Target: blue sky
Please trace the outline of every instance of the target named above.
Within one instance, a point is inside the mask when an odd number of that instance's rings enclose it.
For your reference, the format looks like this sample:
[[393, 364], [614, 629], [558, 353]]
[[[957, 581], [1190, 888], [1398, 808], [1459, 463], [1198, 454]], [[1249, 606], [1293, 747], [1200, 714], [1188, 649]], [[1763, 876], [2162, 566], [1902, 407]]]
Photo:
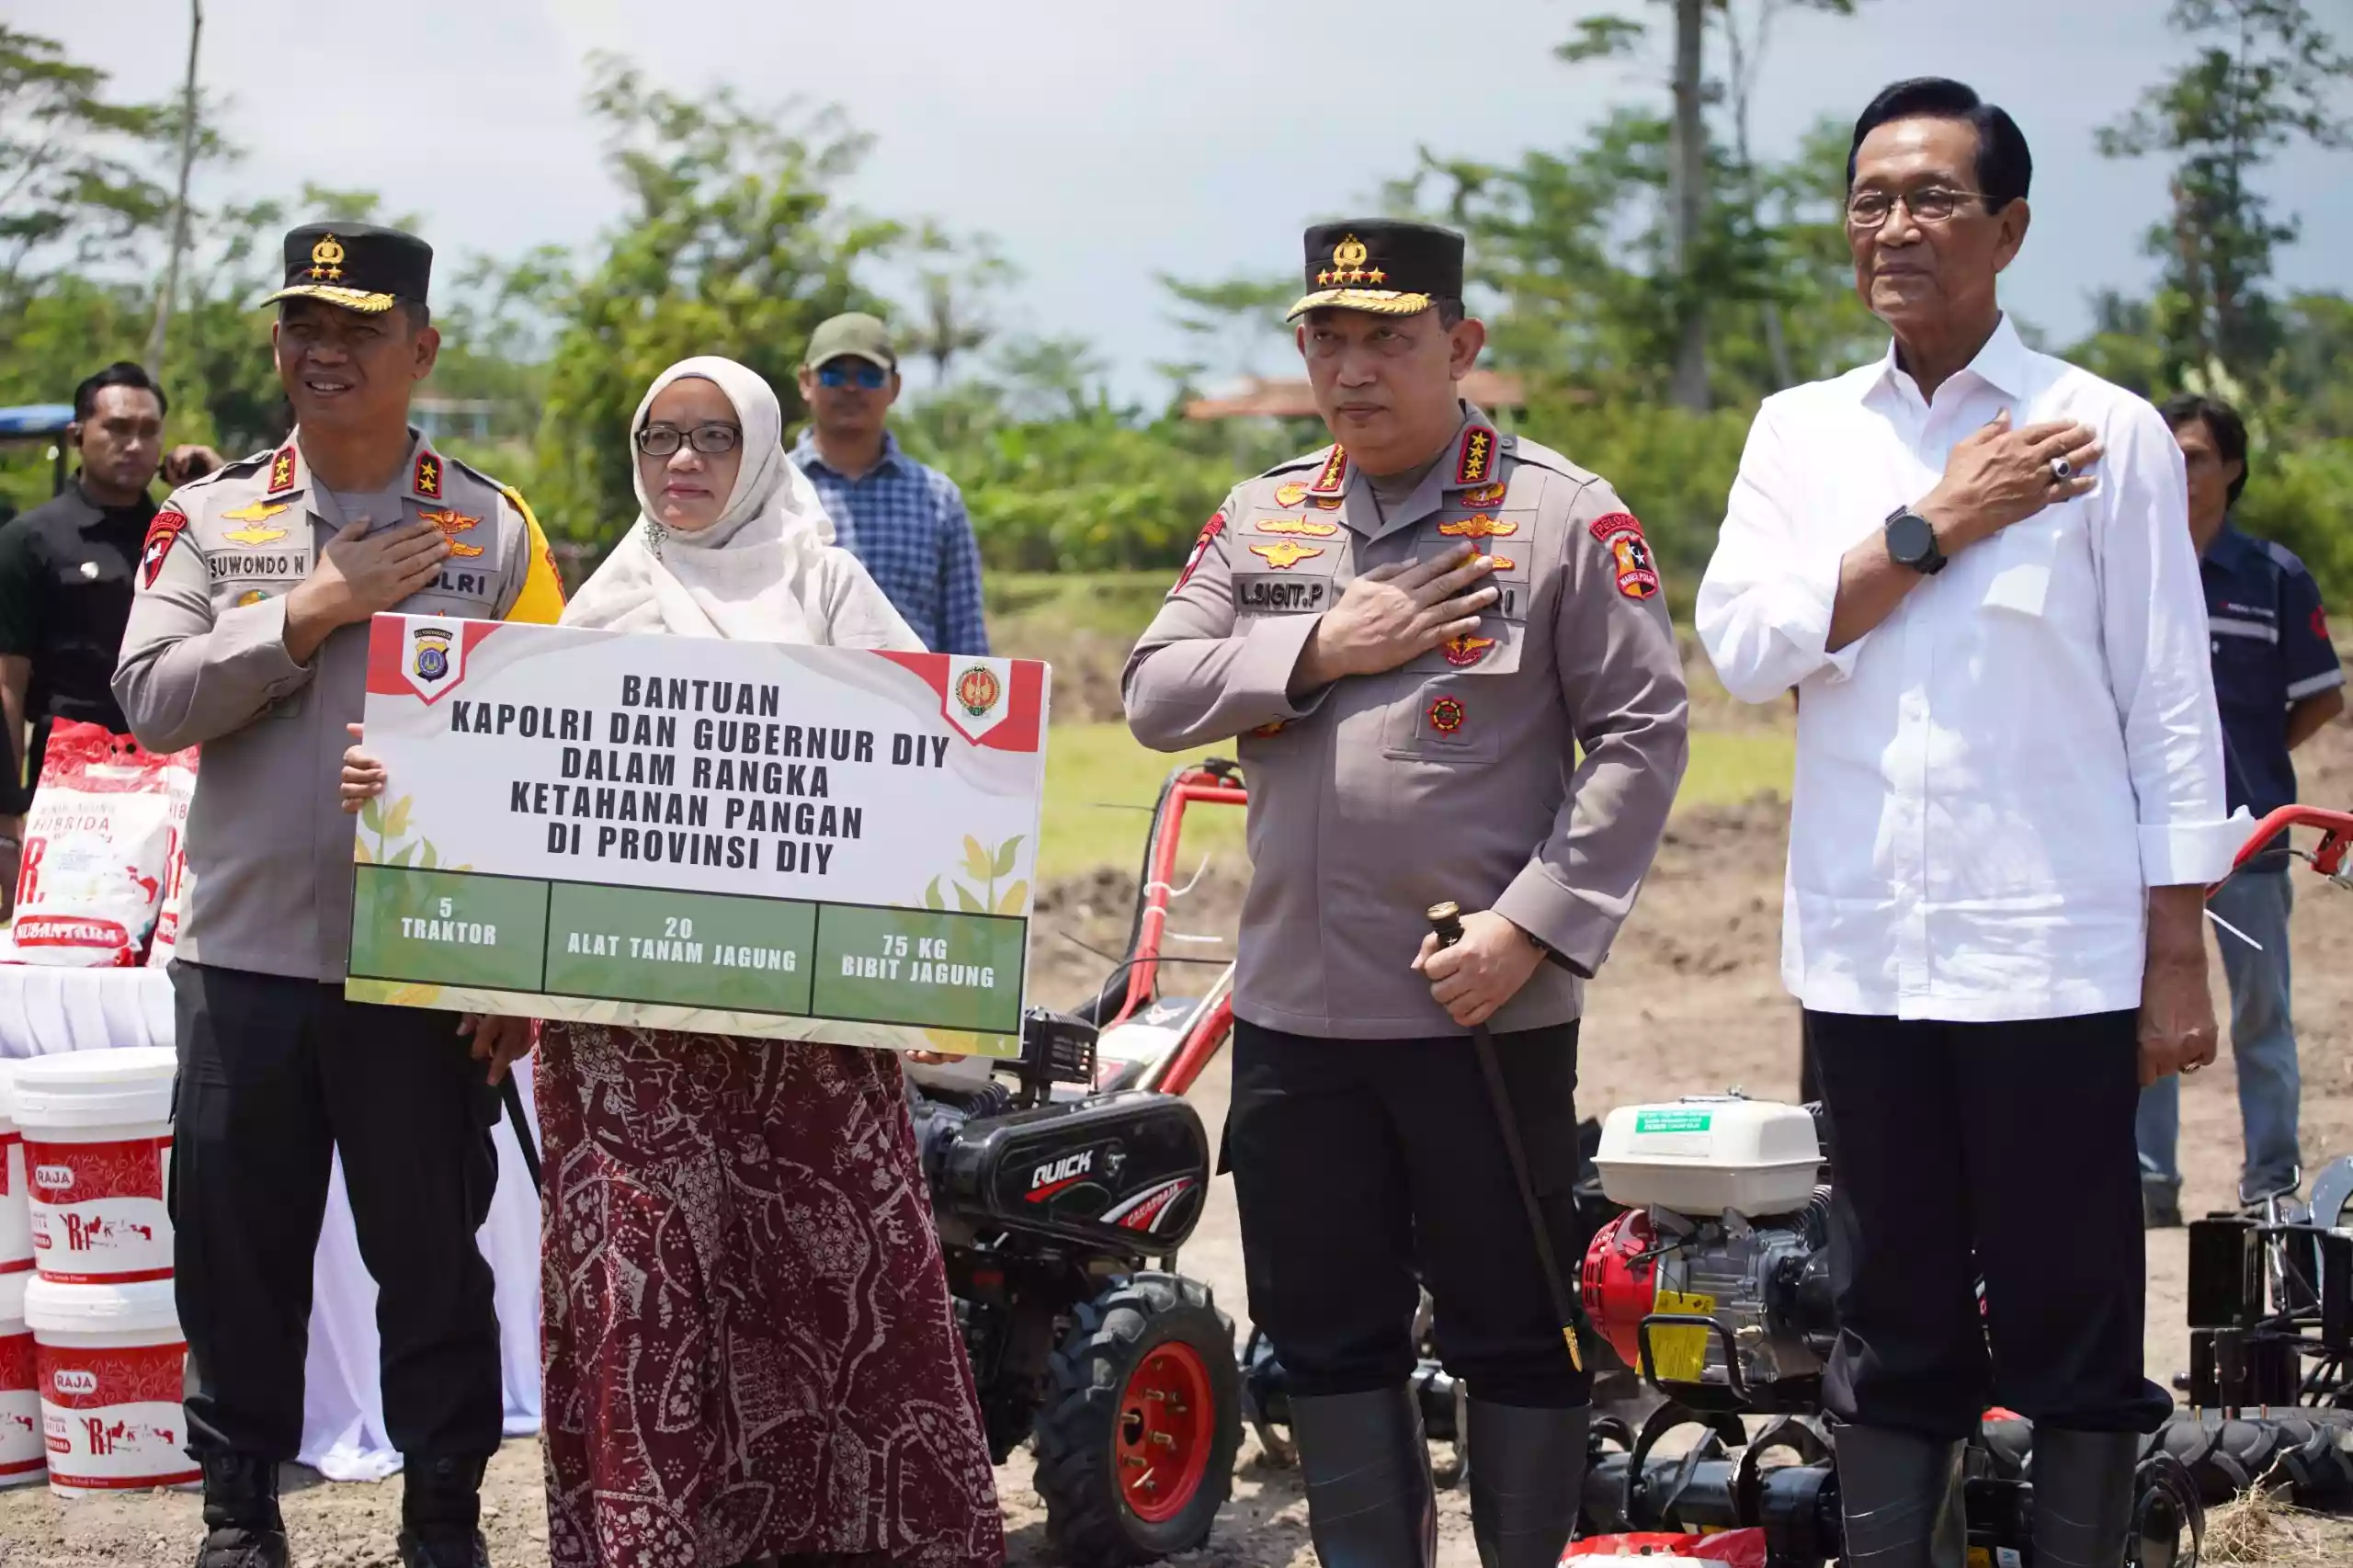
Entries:
[[[1501, 160], [1534, 145], [1565, 146], [1610, 103], [1659, 97], [1656, 82], [1620, 65], [1562, 66], [1549, 51], [1596, 0], [1495, 0], [1447, 9], [1394, 0], [1200, 0], [1146, 6], [1104, 0], [869, 0], [819, 6], [801, 0], [404, 0], [396, 9], [319, 0], [208, 0], [203, 81], [232, 98], [230, 132], [251, 154], [215, 184], [238, 195], [289, 194], [304, 182], [380, 188], [392, 210], [418, 212], [444, 255], [591, 242], [619, 204], [578, 104], [590, 49], [631, 54], [663, 85], [688, 91], [723, 80], [758, 101], [838, 101], [878, 142], [851, 192], [870, 210], [994, 233], [1025, 277], [1006, 312], [1018, 329], [1091, 338], [1129, 392], [1152, 392], [1151, 362], [1184, 354], [1153, 278], [1290, 269], [1305, 220], [1374, 199], [1381, 179], [1412, 167], [1417, 147]], [[2187, 52], [2163, 25], [2165, 0], [1864, 0], [1856, 20], [1786, 16], [1777, 24], [1754, 118], [1760, 153], [1785, 152], [1820, 114], [1851, 115], [1886, 80], [1929, 72], [1960, 76], [2014, 111], [2037, 153], [2034, 233], [2008, 283], [2012, 308], [2061, 337], [2086, 324], [2086, 297], [2101, 286], [2143, 287], [2154, 272], [2139, 241], [2164, 204], [2163, 166], [2099, 160], [2092, 134]], [[159, 97], [176, 89], [188, 13], [183, 0], [11, 0], [11, 20], [113, 72], [123, 93]], [[2342, 200], [2353, 154], [2300, 151], [2275, 166], [2266, 187], [2305, 227], [2279, 269], [2284, 286], [2353, 288], [2353, 205]], [[2353, 3], [2316, 2], [2353, 43]], [[1616, 10], [1665, 16], [1656, 0], [1619, 0]]]

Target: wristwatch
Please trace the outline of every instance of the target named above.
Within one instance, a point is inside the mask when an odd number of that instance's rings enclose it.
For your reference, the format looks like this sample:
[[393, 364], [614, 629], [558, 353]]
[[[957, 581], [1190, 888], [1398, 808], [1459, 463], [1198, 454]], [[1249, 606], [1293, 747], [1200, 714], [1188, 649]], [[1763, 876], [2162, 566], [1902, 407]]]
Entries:
[[1948, 560], [1938, 548], [1933, 525], [1908, 506], [1899, 506], [1886, 517], [1883, 527], [1886, 548], [1893, 562], [1929, 576], [1942, 570]]

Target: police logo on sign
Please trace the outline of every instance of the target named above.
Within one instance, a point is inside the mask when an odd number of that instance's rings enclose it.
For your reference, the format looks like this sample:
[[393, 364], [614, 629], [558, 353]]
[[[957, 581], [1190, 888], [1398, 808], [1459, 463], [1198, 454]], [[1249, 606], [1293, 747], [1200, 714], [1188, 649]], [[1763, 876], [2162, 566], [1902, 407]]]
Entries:
[[414, 634], [415, 649], [414, 673], [421, 681], [437, 684], [447, 676], [449, 667], [449, 634], [446, 630], [436, 628], [418, 629]]

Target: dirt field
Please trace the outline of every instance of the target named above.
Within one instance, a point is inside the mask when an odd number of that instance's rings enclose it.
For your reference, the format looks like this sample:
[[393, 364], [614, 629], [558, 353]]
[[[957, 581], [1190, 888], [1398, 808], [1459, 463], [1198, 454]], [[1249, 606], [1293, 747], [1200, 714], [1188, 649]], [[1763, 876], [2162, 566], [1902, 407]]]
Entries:
[[[1755, 1095], [1795, 1097], [1797, 1019], [1776, 978], [1784, 811], [1762, 801], [1746, 809], [1688, 813], [1677, 821], [1641, 904], [1604, 976], [1593, 988], [1584, 1039], [1581, 1103], [1590, 1111], [1635, 1099], [1740, 1085]], [[2353, 896], [2301, 872], [2295, 942], [2304, 1085], [2302, 1139], [2308, 1170], [2353, 1147], [2353, 978], [2340, 956], [2353, 949]], [[81, 1568], [185, 1561], [197, 1532], [197, 1502], [187, 1495], [146, 1496], [66, 1507], [34, 1491], [0, 1496], [0, 1563], [11, 1568]], [[1264, 1466], [1246, 1444], [1233, 1498], [1208, 1548], [1184, 1560], [1188, 1568], [1313, 1564], [1295, 1475]], [[1049, 891], [1037, 923], [1040, 999], [1063, 1003], [1096, 984], [1105, 966], [1057, 932], [1108, 949], [1123, 938], [1130, 879], [1110, 872]], [[318, 1568], [387, 1564], [398, 1486], [328, 1486], [313, 1482], [288, 1499], [298, 1562]], [[2228, 1057], [2189, 1083], [2183, 1098], [2186, 1206], [2195, 1211], [2229, 1203], [2240, 1153], [2234, 1077]], [[493, 1559], [504, 1568], [537, 1568], [546, 1562], [536, 1445], [516, 1441], [498, 1458], [491, 1486]], [[2161, 1382], [2187, 1365], [2187, 1336], [2182, 1325], [2183, 1232], [2152, 1236], [2147, 1364]], [[1248, 1320], [1229, 1185], [1221, 1182], [1183, 1267], [1211, 1282], [1240, 1329]], [[1044, 1564], [1043, 1517], [1023, 1455], [997, 1472], [1017, 1564]], [[1172, 930], [1232, 938], [1241, 869], [1218, 868], [1177, 910]], [[2353, 732], [2338, 726], [2313, 744], [2305, 765], [2307, 801], [2353, 801]], [[1462, 1497], [1443, 1493], [1441, 1564], [1458, 1568], [1475, 1563]], [[2329, 1524], [2327, 1542], [2302, 1562], [2353, 1562], [2353, 1525]], [[1195, 1090], [1203, 1119], [1214, 1127], [1224, 1110], [1224, 1074], [1213, 1070]]]

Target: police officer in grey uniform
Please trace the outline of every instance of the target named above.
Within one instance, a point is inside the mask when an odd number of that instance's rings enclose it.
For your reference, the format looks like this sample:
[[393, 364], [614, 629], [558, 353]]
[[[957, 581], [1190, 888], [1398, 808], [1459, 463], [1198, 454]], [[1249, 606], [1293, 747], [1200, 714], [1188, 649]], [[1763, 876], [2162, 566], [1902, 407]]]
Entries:
[[[1298, 339], [1334, 445], [1241, 484], [1214, 516], [1125, 672], [1126, 713], [1140, 741], [1171, 752], [1240, 735], [1254, 874], [1242, 921], [1227, 1157], [1237, 1185], [1252, 1312], [1286, 1365], [1315, 1543], [1325, 1568], [1419, 1568], [1434, 1560], [1434, 1495], [1410, 1376], [1418, 1276], [1431, 1287], [1440, 1353], [1468, 1385], [1473, 1529], [1485, 1568], [1552, 1568], [1569, 1536], [1584, 1467], [1589, 1379], [1564, 1344], [1466, 1031], [1491, 1024], [1557, 1253], [1570, 1247], [1579, 980], [1599, 967], [1650, 864], [1686, 760], [1686, 696], [1675, 641], [1640, 524], [1603, 482], [1548, 449], [1504, 434], [1457, 394], [1485, 338], [1461, 310], [1462, 239], [1442, 228], [1368, 220], [1310, 229]], [[1470, 909], [1460, 946], [1439, 949], [1425, 913], [1441, 900]]]
[[177, 1306], [191, 1354], [187, 1400], [191, 1454], [203, 1465], [206, 1526], [199, 1568], [280, 1568], [290, 1558], [277, 1496], [277, 1466], [299, 1450], [314, 1249], [338, 1149], [363, 1257], [378, 1286], [385, 1418], [407, 1465], [400, 1561], [412, 1568], [457, 1568], [487, 1562], [477, 1525], [482, 1471], [503, 1437], [502, 1372], [491, 1272], [474, 1243], [495, 1184], [494, 1073], [527, 1037], [517, 1019], [467, 1024], [446, 1013], [347, 1004], [342, 994], [352, 913], [354, 832], [336, 798], [341, 757], [362, 706], [369, 616], [380, 610], [552, 621], [562, 604], [547, 547], [520, 496], [438, 453], [405, 423], [410, 393], [438, 349], [426, 305], [431, 250], [412, 235], [358, 225], [317, 225], [289, 234], [274, 351], [299, 426], [284, 444], [177, 490], [150, 524], [114, 689], [135, 736], [157, 752], [202, 746], [188, 829], [184, 920], [173, 971], [179, 1058], [173, 1177]]

